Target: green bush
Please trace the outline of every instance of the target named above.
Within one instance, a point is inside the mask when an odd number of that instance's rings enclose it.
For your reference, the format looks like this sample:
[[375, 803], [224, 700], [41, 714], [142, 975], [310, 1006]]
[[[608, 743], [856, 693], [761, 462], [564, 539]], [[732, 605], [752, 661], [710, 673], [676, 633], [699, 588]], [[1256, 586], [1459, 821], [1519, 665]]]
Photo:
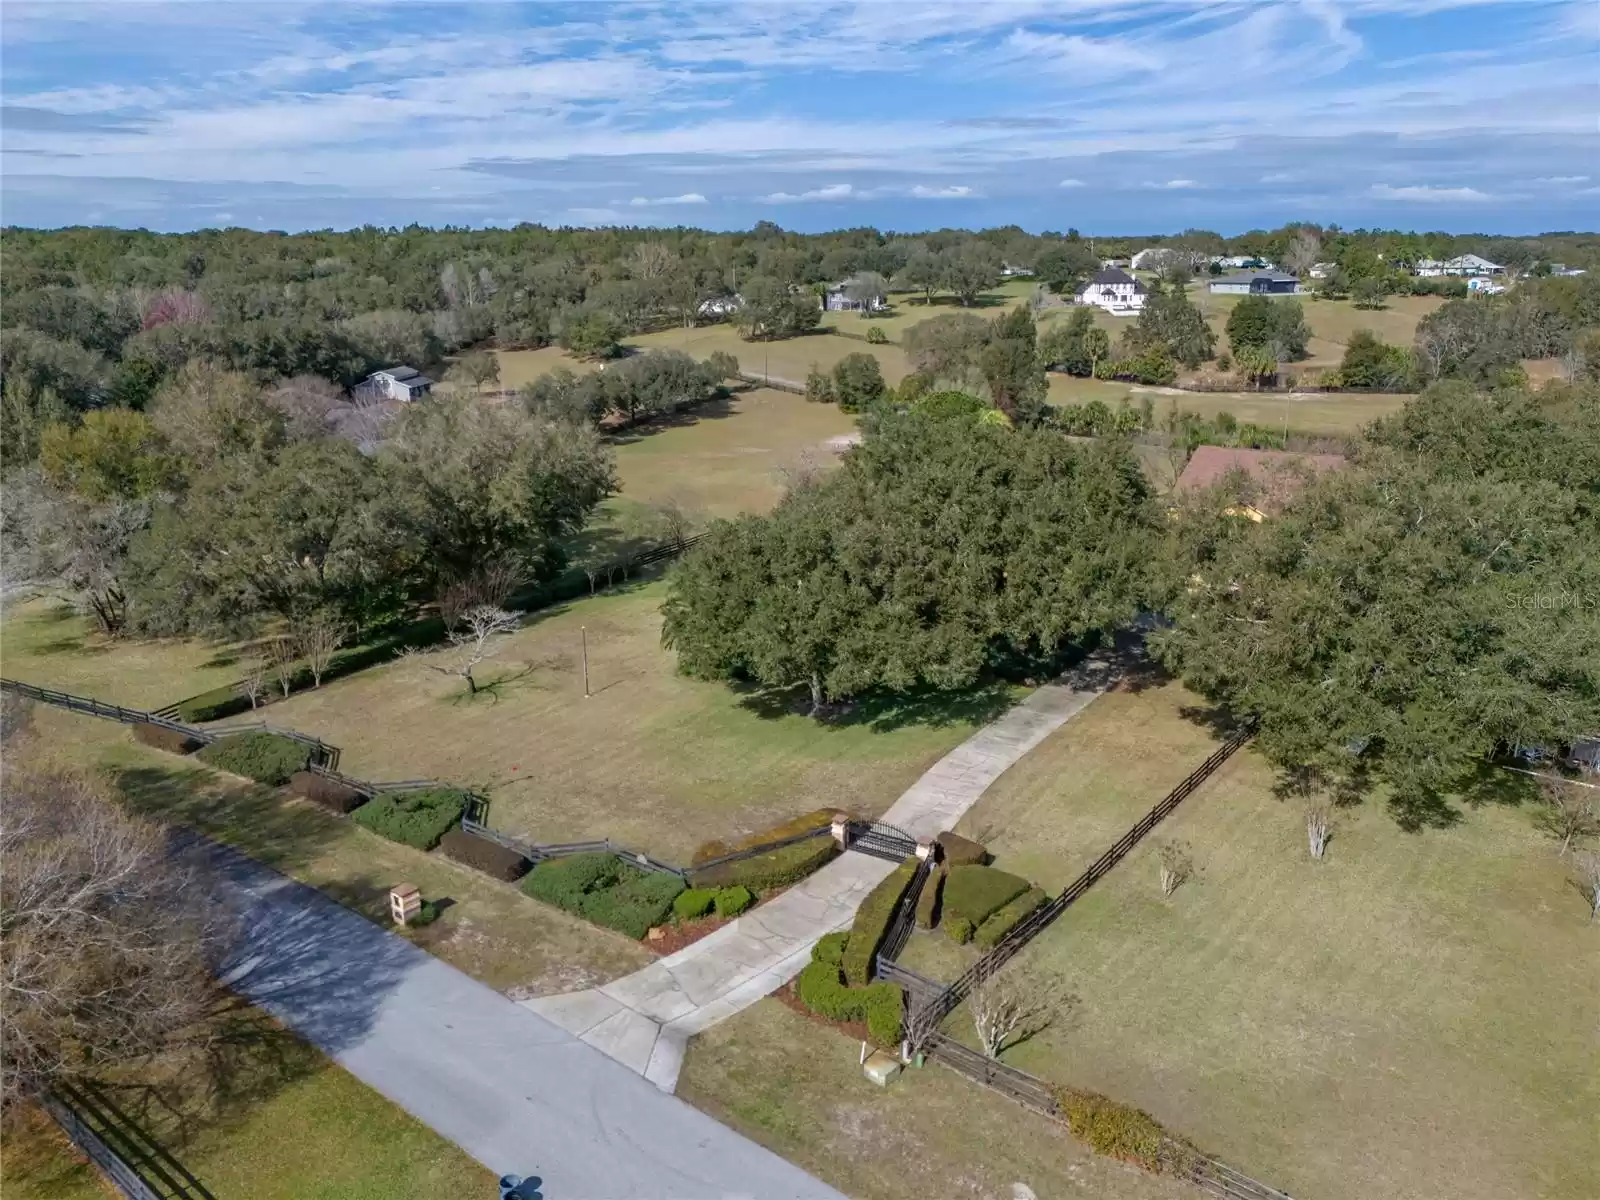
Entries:
[[1026, 891], [1030, 885], [1027, 880], [992, 867], [977, 865], [951, 866], [945, 885], [942, 902], [946, 917], [957, 915], [966, 918], [975, 928], [1000, 908]]
[[812, 954], [812, 961], [828, 964], [837, 967], [841, 964], [844, 951], [849, 939], [849, 934], [846, 930], [823, 935], [814, 946]]
[[936, 840], [940, 849], [942, 861], [949, 866], [966, 865], [983, 865], [989, 862], [988, 850], [980, 843], [948, 831], [939, 834]]
[[590, 921], [637, 939], [644, 939], [650, 928], [665, 922], [676, 896], [684, 890], [683, 881], [675, 875], [625, 866], [616, 885], [588, 893], [583, 898], [579, 913]]
[[715, 895], [715, 908], [718, 916], [725, 917], [736, 916], [749, 908], [754, 902], [756, 896], [747, 888], [740, 885], [719, 890]]
[[663, 923], [676, 899], [684, 890], [683, 881], [675, 875], [639, 869], [609, 853], [591, 853], [551, 860], [538, 864], [520, 885], [526, 894], [634, 938], [643, 938], [651, 927]]
[[931, 929], [938, 925], [940, 902], [946, 869], [943, 865], [935, 869], [926, 882], [919, 897], [916, 912], [916, 923], [920, 929]]
[[273, 786], [283, 785], [293, 775], [307, 766], [310, 752], [307, 746], [291, 739], [267, 732], [252, 732], [225, 736], [203, 747], [196, 753], [196, 757], [214, 767]]
[[904, 993], [898, 985], [882, 981], [863, 987], [846, 987], [836, 965], [814, 952], [813, 961], [802, 970], [796, 982], [796, 994], [806, 1008], [830, 1020], [845, 1022], [865, 1020], [871, 1038], [883, 1046], [894, 1046], [900, 1041], [903, 1027]]
[[[786, 887], [808, 876], [837, 856], [839, 848], [831, 836], [824, 834], [755, 856], [703, 870], [691, 869], [690, 880], [694, 887], [715, 888], [742, 886], [758, 892]], [[768, 840], [778, 840], [779, 835]]]
[[899, 1043], [902, 1037], [905, 1002], [903, 989], [898, 985], [883, 980], [862, 989], [863, 1010], [868, 1029], [874, 1041], [885, 1046], [893, 1046]]
[[703, 916], [710, 911], [716, 901], [717, 893], [710, 889], [688, 888], [678, 894], [673, 903], [673, 914], [676, 919], [682, 921], [692, 920]]
[[504, 882], [515, 882], [528, 872], [530, 863], [521, 853], [492, 841], [469, 833], [461, 829], [452, 829], [440, 839], [439, 848], [447, 857], [478, 870]]
[[880, 345], [887, 344], [889, 340], [885, 332], [881, 327], [874, 326], [869, 328], [866, 334], [866, 341], [870, 344]]
[[287, 785], [292, 793], [340, 815], [346, 815], [366, 802], [368, 798], [364, 793], [348, 785], [308, 770], [296, 772], [289, 780]]
[[915, 861], [908, 861], [899, 867], [869, 893], [859, 906], [841, 962], [845, 979], [851, 986], [863, 986], [871, 980], [874, 959], [901, 899], [915, 872]]
[[457, 825], [466, 809], [467, 799], [464, 793], [456, 789], [436, 788], [409, 792], [382, 792], [352, 813], [351, 819], [369, 830], [396, 842], [424, 851], [433, 849], [445, 834]]
[[437, 902], [424, 900], [416, 914], [406, 920], [407, 928], [421, 928], [433, 923], [442, 914], [442, 910]]
[[994, 946], [1021, 920], [1030, 914], [1047, 900], [1045, 893], [1037, 887], [1030, 887], [1021, 895], [998, 909], [979, 925], [974, 935], [977, 944], [986, 948]]
[[943, 918], [942, 924], [948, 936], [958, 944], [965, 944], [972, 939], [974, 932], [974, 925], [966, 916], [946, 914]]
[[192, 753], [204, 745], [202, 741], [183, 731], [152, 723], [142, 722], [134, 725], [132, 730], [135, 740], [144, 745], [171, 753], [185, 755]]

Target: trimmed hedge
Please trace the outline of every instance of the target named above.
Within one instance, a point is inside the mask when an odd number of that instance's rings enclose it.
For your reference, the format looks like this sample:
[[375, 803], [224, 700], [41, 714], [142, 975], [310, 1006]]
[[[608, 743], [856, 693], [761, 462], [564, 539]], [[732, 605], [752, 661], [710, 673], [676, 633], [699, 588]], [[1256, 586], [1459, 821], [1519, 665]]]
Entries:
[[880, 947], [898, 905], [916, 870], [915, 860], [910, 860], [900, 866], [868, 894], [859, 906], [841, 962], [844, 978], [851, 986], [864, 986], [871, 980], [874, 957]]
[[946, 831], [939, 834], [936, 840], [940, 848], [942, 861], [951, 866], [964, 865], [985, 865], [991, 860], [986, 847], [979, 843], [954, 833]]
[[1098, 1153], [1133, 1163], [1151, 1171], [1188, 1177], [1194, 1165], [1197, 1153], [1192, 1146], [1168, 1133], [1153, 1117], [1141, 1110], [1097, 1094], [1069, 1088], [1057, 1088], [1057, 1099], [1070, 1130]]
[[280, 786], [309, 764], [310, 748], [301, 743], [269, 732], [252, 732], [225, 736], [201, 748], [195, 756], [211, 766], [273, 786]]
[[718, 893], [710, 889], [688, 888], [677, 895], [673, 902], [673, 916], [680, 921], [696, 919], [705, 915], [711, 910], [716, 901]]
[[826, 963], [837, 967], [841, 964], [844, 951], [850, 936], [846, 930], [823, 935], [814, 946], [812, 954], [812, 961]]
[[467, 802], [465, 794], [455, 789], [436, 788], [409, 792], [385, 792], [377, 794], [371, 801], [353, 812], [352, 820], [370, 830], [394, 841], [425, 851], [433, 849], [445, 834], [458, 823], [466, 810]]
[[1038, 887], [1030, 887], [1022, 894], [997, 910], [979, 925], [974, 935], [977, 944], [986, 948], [993, 947], [1020, 921], [1046, 902], [1048, 896]]
[[439, 841], [439, 849], [449, 858], [505, 882], [514, 882], [526, 874], [531, 865], [528, 859], [515, 850], [457, 828], [449, 830]]
[[946, 914], [943, 919], [943, 926], [948, 936], [958, 944], [965, 944], [972, 940], [975, 930], [973, 923], [966, 916]]
[[[785, 887], [810, 875], [838, 855], [839, 849], [829, 833], [823, 832], [812, 838], [756, 856], [704, 870], [691, 869], [690, 881], [693, 887], [718, 889], [742, 885], [757, 892]], [[769, 842], [781, 840], [831, 823], [836, 809], [815, 810], [731, 843], [715, 840], [704, 843], [696, 851], [691, 861], [695, 864]]]
[[941, 865], [933, 870], [926, 882], [919, 897], [916, 912], [916, 922], [918, 927], [925, 930], [933, 928], [937, 925], [940, 913], [940, 902], [946, 872], [946, 868]]
[[307, 770], [296, 772], [288, 781], [289, 790], [294, 794], [311, 801], [339, 815], [346, 815], [367, 802], [368, 797], [362, 792], [348, 785]]
[[950, 867], [943, 894], [943, 906], [946, 917], [959, 916], [966, 918], [975, 927], [979, 926], [993, 913], [1028, 890], [1031, 884], [1025, 879], [991, 867], [976, 865], [960, 865]]
[[825, 952], [821, 941], [813, 951], [813, 961], [801, 971], [796, 984], [796, 994], [806, 1008], [830, 1020], [843, 1021], [865, 1020], [871, 1039], [886, 1047], [900, 1043], [903, 1031], [904, 991], [899, 985], [882, 981], [862, 987], [847, 987], [832, 956], [840, 949], [848, 955], [848, 942], [830, 944]]
[[133, 735], [136, 741], [144, 745], [174, 754], [185, 755], [192, 753], [201, 748], [205, 743], [182, 731], [151, 723], [138, 723], [133, 726]]
[[683, 881], [675, 875], [641, 870], [609, 853], [588, 853], [538, 863], [521, 884], [524, 893], [639, 940], [654, 926], [662, 923], [673, 908], [674, 901], [685, 890]]
[[756, 896], [747, 888], [740, 885], [719, 890], [715, 895], [715, 909], [718, 916], [725, 917], [735, 917], [752, 906]]

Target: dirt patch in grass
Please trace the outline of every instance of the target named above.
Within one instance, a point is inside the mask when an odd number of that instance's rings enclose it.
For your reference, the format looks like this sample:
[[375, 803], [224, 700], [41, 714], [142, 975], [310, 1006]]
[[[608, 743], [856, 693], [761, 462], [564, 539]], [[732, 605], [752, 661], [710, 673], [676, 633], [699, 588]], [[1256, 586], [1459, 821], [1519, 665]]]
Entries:
[[1194, 1200], [1202, 1194], [1189, 1185], [1148, 1175], [1116, 1161], [1097, 1157], [1058, 1126], [937, 1066], [908, 1071], [884, 1090], [863, 1077], [858, 1061], [860, 1043], [769, 998], [692, 1040], [679, 1082], [678, 1095], [860, 1200], [923, 1200], [927, 1197], [997, 1200], [1031, 1193], [1052, 1200]]

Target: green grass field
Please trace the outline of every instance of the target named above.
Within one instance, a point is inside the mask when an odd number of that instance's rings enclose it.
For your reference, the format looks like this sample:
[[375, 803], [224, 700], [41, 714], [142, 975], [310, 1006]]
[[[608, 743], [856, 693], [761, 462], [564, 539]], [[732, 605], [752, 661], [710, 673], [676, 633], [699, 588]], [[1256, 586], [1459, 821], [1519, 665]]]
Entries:
[[769, 998], [692, 1039], [677, 1090], [684, 1099], [859, 1200], [923, 1200], [930, 1197], [1011, 1198], [1035, 1195], [1043, 1200], [1198, 1200], [1196, 1189], [1093, 1154], [1063, 1129], [937, 1066], [906, 1072], [884, 1091], [862, 1076], [857, 1043], [836, 1031], [798, 1015], [775, 1000]]
[[[114, 1102], [169, 1151], [215, 1195], [230, 1200], [303, 1200], [310, 1197], [345, 1200], [445, 1200], [494, 1194], [495, 1178], [488, 1170], [256, 1010], [243, 1009], [214, 1022], [219, 1040], [211, 1055], [189, 1054], [154, 1075], [136, 1074], [109, 1090]], [[115, 1193], [43, 1114], [31, 1109], [7, 1133], [4, 1157], [0, 1161], [0, 1191], [10, 1200], [102, 1200]]]
[[[340, 769], [365, 779], [435, 778], [483, 787], [492, 795], [492, 823], [509, 831], [552, 842], [606, 836], [681, 862], [704, 839], [750, 833], [821, 806], [838, 805], [874, 814], [888, 806], [923, 770], [1007, 702], [1010, 692], [879, 712], [864, 710], [835, 724], [821, 724], [791, 707], [790, 699], [745, 695], [723, 684], [685, 679], [660, 641], [661, 582], [549, 609], [513, 637], [481, 677], [504, 681], [469, 703], [462, 684], [408, 662], [375, 668], [273, 705], [272, 721], [321, 736], [344, 749]], [[584, 698], [580, 655], [585, 629], [593, 696]]]
[[[1593, 1118], [1600, 1098], [1600, 1045], [1595, 1036], [1593, 1000], [1600, 991], [1596, 931], [1562, 861], [1523, 807], [1470, 808], [1454, 828], [1404, 834], [1378, 803], [1340, 811], [1326, 861], [1310, 861], [1299, 811], [1273, 797], [1270, 770], [1249, 751], [1232, 760], [1106, 878], [1025, 951], [1019, 962], [1062, 977], [1083, 1001], [1073, 1020], [1007, 1052], [1006, 1059], [1025, 1070], [1139, 1105], [1211, 1152], [1298, 1196], [1586, 1199], [1600, 1193]], [[1101, 850], [1211, 749], [1212, 739], [1180, 712], [1193, 698], [1169, 686], [1099, 700], [993, 787], [962, 825], [989, 836], [1000, 863], [1056, 887]], [[1165, 902], [1158, 890], [1159, 845], [1170, 839], [1191, 845], [1197, 876]], [[948, 951], [928, 951], [922, 965], [939, 970]]]

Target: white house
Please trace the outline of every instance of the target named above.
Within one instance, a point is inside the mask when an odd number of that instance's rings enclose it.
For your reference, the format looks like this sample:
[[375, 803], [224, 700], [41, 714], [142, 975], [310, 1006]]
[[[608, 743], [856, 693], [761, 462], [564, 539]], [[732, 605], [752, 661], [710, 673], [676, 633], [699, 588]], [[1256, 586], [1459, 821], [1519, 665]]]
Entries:
[[1115, 315], [1135, 315], [1142, 311], [1147, 293], [1144, 285], [1119, 268], [1107, 267], [1097, 273], [1076, 291], [1077, 303], [1096, 305]]
[[1234, 256], [1215, 256], [1208, 261], [1224, 269], [1236, 270], [1255, 269], [1272, 269], [1273, 264], [1257, 256], [1249, 255], [1236, 255]]
[[883, 296], [872, 296], [868, 302], [856, 301], [846, 294], [846, 290], [852, 281], [846, 281], [828, 286], [824, 300], [825, 311], [849, 311], [862, 310], [878, 312], [887, 310], [888, 306]]
[[1326, 279], [1332, 271], [1336, 269], [1336, 264], [1331, 262], [1319, 262], [1311, 265], [1308, 271], [1308, 277], [1315, 279]]
[[390, 399], [409, 402], [430, 393], [434, 381], [408, 366], [399, 365], [373, 372], [356, 388], [364, 395], [377, 395]]
[[1572, 268], [1560, 263], [1552, 263], [1550, 273], [1553, 277], [1576, 277], [1586, 274], [1586, 270], [1582, 268]]
[[1130, 265], [1133, 270], [1159, 270], [1163, 264], [1163, 259], [1168, 250], [1161, 247], [1149, 247], [1138, 252], [1132, 257]]
[[1490, 295], [1503, 293], [1507, 290], [1504, 285], [1493, 282], [1487, 278], [1479, 277], [1468, 280], [1467, 286], [1470, 293]]
[[1035, 272], [1032, 268], [1007, 264], [1002, 267], [1001, 274], [1003, 278], [1022, 278], [1034, 276]]
[[1506, 268], [1488, 261], [1474, 254], [1467, 254], [1443, 261], [1423, 259], [1416, 264], [1415, 273], [1421, 277], [1501, 275], [1505, 273]]
[[738, 295], [712, 297], [702, 302], [697, 309], [697, 316], [715, 319], [723, 319], [731, 316], [738, 311], [742, 304], [742, 297]]

